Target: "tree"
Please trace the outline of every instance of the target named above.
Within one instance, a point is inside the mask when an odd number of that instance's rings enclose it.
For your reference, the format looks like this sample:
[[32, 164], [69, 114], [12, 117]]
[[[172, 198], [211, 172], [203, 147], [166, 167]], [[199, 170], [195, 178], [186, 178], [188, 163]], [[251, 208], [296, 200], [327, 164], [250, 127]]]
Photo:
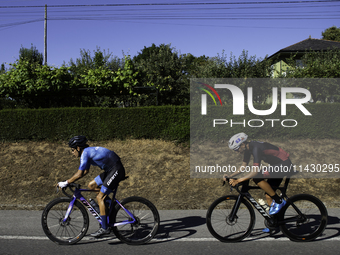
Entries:
[[19, 51], [19, 61], [26, 61], [31, 64], [35, 63], [36, 64], [42, 65], [43, 63], [43, 54], [39, 52], [33, 44], [31, 44], [31, 48], [29, 49], [22, 46]]
[[141, 76], [141, 80], [140, 85], [143, 87], [148, 87], [153, 90], [152, 93], [158, 93], [158, 100], [159, 104], [164, 105], [170, 104], [179, 105], [187, 104], [189, 99], [189, 82], [184, 71], [184, 64], [182, 59], [174, 49], [169, 45], [162, 44], [157, 46], [153, 43], [151, 47], [145, 47], [138, 55], [133, 58], [133, 62], [135, 65]]
[[3, 63], [2, 62], [0, 70], [0, 74], [7, 72], [6, 71], [5, 64]]
[[[289, 68], [285, 73], [284, 77], [289, 78], [340, 78], [340, 49], [330, 49], [332, 50], [318, 52], [312, 51], [305, 54], [301, 59], [302, 65], [297, 66], [295, 61], [295, 57], [293, 56], [288, 60], [288, 64]], [[308, 86], [308, 83], [302, 83], [301, 86], [307, 88], [311, 92], [312, 98], [314, 102], [320, 101], [322, 102], [333, 101], [340, 102], [340, 90], [339, 86], [330, 82], [326, 84], [314, 85], [317, 83], [313, 83], [313, 86]]]
[[112, 71], [116, 71], [124, 66], [124, 59], [119, 59], [117, 56], [113, 57], [112, 53], [108, 51], [107, 53], [104, 49], [103, 52], [98, 46], [97, 48], [94, 52], [93, 50], [94, 55], [93, 57], [90, 50], [81, 49], [80, 52], [80, 58], [78, 58], [74, 61], [72, 58], [69, 62], [68, 65], [71, 69], [72, 72], [76, 75], [80, 75], [90, 69], [96, 69], [94, 68], [104, 67], [109, 69]]
[[333, 26], [329, 28], [327, 28], [323, 33], [322, 31], [322, 35], [323, 37], [321, 38], [325, 40], [340, 41], [340, 28], [335, 27], [337, 26]]

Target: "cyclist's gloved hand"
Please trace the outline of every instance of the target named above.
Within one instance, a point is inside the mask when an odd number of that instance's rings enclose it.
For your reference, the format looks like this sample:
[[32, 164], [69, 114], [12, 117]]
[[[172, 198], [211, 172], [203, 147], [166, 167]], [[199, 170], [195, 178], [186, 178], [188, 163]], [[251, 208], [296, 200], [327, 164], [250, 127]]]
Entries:
[[69, 184], [67, 180], [63, 182], [59, 182], [58, 185], [60, 188], [64, 188], [68, 186], [68, 184]]

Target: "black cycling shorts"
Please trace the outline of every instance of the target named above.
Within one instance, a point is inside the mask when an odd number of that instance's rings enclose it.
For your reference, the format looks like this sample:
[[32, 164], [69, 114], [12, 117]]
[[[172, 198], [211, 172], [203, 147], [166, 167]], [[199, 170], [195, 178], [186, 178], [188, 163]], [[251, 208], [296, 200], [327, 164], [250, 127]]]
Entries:
[[[289, 158], [288, 159], [278, 164], [270, 166], [272, 167], [269, 171], [269, 178], [262, 175], [262, 172], [258, 174], [259, 178], [253, 178], [253, 180], [256, 184], [263, 180], [267, 178], [267, 182], [273, 187], [273, 186], [278, 187], [281, 183], [284, 177], [290, 177], [294, 174], [295, 174], [294, 170], [292, 166], [292, 163]], [[278, 172], [272, 171], [277, 167]]]
[[101, 190], [102, 193], [107, 194], [111, 193], [112, 191], [116, 189], [120, 181], [124, 179], [125, 177], [125, 169], [122, 164], [120, 160], [108, 171], [106, 171], [102, 173], [95, 178], [95, 180], [98, 186], [102, 185]]

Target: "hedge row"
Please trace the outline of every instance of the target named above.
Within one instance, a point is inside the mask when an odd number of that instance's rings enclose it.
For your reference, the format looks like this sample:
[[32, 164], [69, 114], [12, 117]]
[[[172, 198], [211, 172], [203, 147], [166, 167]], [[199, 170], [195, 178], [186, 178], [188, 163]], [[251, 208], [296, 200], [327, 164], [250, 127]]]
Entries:
[[[208, 110], [207, 115], [200, 115], [200, 107], [191, 107], [191, 137], [193, 141], [211, 140], [216, 141], [223, 139], [227, 139], [236, 133], [241, 132], [247, 133], [252, 139], [277, 138], [319, 139], [329, 138], [340, 139], [340, 103], [320, 103], [315, 104], [308, 104], [304, 106], [313, 116], [306, 116], [294, 105], [288, 105], [285, 117], [281, 115], [281, 106], [279, 105], [274, 113], [268, 116], [259, 116], [252, 114], [245, 106], [245, 115], [235, 116], [232, 115], [232, 107], [208, 106]], [[259, 110], [269, 109], [271, 105], [256, 105], [255, 108]], [[222, 119], [217, 123], [229, 122], [225, 124], [217, 124], [213, 127], [213, 119]]]
[[[82, 134], [93, 140], [101, 140], [135, 138], [174, 140], [182, 142], [189, 141], [190, 135], [194, 141], [211, 140], [221, 140], [221, 137], [227, 139], [234, 134], [240, 132], [246, 132], [251, 138], [269, 138], [273, 137], [288, 138], [331, 138], [340, 139], [340, 104], [310, 104], [305, 106], [312, 114], [312, 116], [306, 116], [295, 106], [289, 105], [286, 116], [281, 116], [280, 106], [273, 114], [266, 116], [258, 116], [246, 111], [244, 116], [232, 116], [232, 106], [217, 107], [209, 106], [207, 116], [200, 115], [200, 107], [179, 106], [142, 107], [128, 108], [78, 108], [30, 109], [4, 110], [0, 111], [0, 141], [37, 140], [68, 140], [72, 135]], [[295, 119], [297, 124], [295, 127], [284, 127], [280, 124], [286, 119]], [[228, 120], [227, 124], [213, 126], [213, 118]], [[269, 105], [258, 105], [256, 109], [269, 109]], [[295, 125], [293, 121], [285, 121], [284, 125]], [[230, 122], [246, 123], [244, 124], [235, 124], [231, 127]], [[263, 122], [263, 127], [250, 127], [253, 126], [261, 126]], [[268, 119], [275, 119], [275, 121], [268, 121]]]
[[161, 107], [112, 108], [70, 108], [40, 109], [4, 110], [0, 111], [0, 138], [2, 141], [33, 140], [66, 140], [74, 135], [81, 134], [85, 135], [92, 140], [101, 140], [135, 138], [174, 140], [185, 141], [189, 140], [189, 107]]

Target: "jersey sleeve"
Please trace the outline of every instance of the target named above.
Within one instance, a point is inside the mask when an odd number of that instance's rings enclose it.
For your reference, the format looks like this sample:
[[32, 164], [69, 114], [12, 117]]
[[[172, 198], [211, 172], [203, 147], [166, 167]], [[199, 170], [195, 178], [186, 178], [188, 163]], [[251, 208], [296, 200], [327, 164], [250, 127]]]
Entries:
[[254, 146], [253, 151], [253, 158], [254, 156], [253, 162], [253, 166], [260, 166], [262, 158], [262, 151], [258, 146]]
[[90, 168], [91, 164], [90, 163], [90, 159], [87, 151], [85, 149], [82, 154], [80, 159], [80, 163], [79, 170], [83, 171]]
[[248, 166], [250, 160], [251, 154], [249, 151], [245, 151], [243, 159], [243, 162], [247, 163]]

